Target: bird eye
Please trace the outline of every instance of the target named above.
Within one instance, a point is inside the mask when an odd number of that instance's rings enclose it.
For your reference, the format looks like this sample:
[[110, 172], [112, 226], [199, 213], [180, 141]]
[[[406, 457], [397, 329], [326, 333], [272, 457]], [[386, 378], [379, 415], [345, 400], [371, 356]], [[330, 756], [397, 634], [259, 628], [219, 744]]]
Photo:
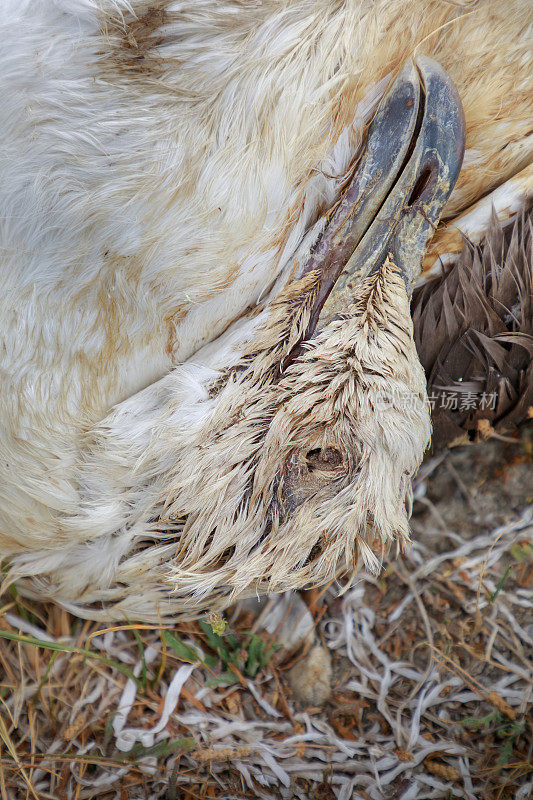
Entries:
[[306, 458], [306, 462], [307, 468], [310, 473], [316, 470], [335, 469], [342, 465], [343, 461], [342, 455], [339, 450], [332, 447], [327, 447], [323, 448], [318, 448], [308, 451]]

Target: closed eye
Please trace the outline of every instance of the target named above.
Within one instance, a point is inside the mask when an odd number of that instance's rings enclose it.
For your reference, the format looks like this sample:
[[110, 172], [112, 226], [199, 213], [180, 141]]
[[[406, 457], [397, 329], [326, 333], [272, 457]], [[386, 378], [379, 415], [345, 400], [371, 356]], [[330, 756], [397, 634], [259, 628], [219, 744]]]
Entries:
[[309, 474], [318, 470], [335, 470], [343, 464], [343, 457], [338, 449], [331, 447], [311, 449], [306, 456], [306, 464]]

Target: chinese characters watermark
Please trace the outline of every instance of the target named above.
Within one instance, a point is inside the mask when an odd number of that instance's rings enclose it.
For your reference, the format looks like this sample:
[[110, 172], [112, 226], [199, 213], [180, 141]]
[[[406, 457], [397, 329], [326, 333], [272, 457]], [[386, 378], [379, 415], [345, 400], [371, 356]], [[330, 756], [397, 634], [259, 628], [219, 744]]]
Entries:
[[470, 391], [464, 392], [443, 390], [437, 393], [433, 392], [427, 397], [432, 411], [436, 408], [453, 411], [460, 411], [495, 410], [498, 396], [498, 392], [474, 392]]
[[[496, 410], [498, 392], [482, 392], [442, 390], [428, 395], [427, 401], [431, 410], [440, 409], [459, 412]], [[388, 392], [379, 392], [370, 400], [375, 411], [382, 411], [392, 407], [405, 410], [414, 410], [419, 409], [421, 405], [425, 405], [426, 400], [412, 393]]]

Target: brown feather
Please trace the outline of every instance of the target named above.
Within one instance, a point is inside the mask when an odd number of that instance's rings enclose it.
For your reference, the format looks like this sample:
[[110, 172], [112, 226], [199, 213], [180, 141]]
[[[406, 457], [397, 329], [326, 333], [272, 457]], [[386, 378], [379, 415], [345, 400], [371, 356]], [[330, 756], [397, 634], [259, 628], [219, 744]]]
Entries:
[[487, 424], [478, 425], [480, 420], [487, 420], [499, 435], [512, 432], [529, 419], [533, 400], [533, 209], [529, 209], [513, 224], [503, 228], [494, 215], [485, 239], [478, 247], [465, 240], [461, 255], [454, 265], [442, 269], [442, 274], [415, 290], [412, 305], [416, 347], [427, 376], [434, 428], [433, 448], [476, 439]]

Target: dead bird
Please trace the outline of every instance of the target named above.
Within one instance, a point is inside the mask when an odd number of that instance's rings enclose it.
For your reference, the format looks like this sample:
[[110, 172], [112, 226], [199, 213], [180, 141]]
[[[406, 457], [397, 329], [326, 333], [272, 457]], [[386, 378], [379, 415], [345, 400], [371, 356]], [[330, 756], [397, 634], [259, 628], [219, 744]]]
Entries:
[[[238, 596], [315, 585], [365, 565], [375, 570], [390, 544], [407, 544], [410, 483], [430, 438], [426, 380], [413, 340], [409, 300], [428, 241], [441, 217], [482, 237], [490, 221], [483, 202], [489, 195], [500, 219], [518, 213], [531, 190], [529, 10], [521, 3], [427, 3], [355, 0], [306, 2], [215, 0], [143, 2], [120, 0], [8, 0], [3, 5], [0, 122], [2, 128], [0, 350], [0, 551], [9, 581], [29, 596], [55, 600], [76, 614], [100, 619], [169, 620], [223, 607]], [[452, 227], [437, 230], [430, 258], [458, 252]]]

